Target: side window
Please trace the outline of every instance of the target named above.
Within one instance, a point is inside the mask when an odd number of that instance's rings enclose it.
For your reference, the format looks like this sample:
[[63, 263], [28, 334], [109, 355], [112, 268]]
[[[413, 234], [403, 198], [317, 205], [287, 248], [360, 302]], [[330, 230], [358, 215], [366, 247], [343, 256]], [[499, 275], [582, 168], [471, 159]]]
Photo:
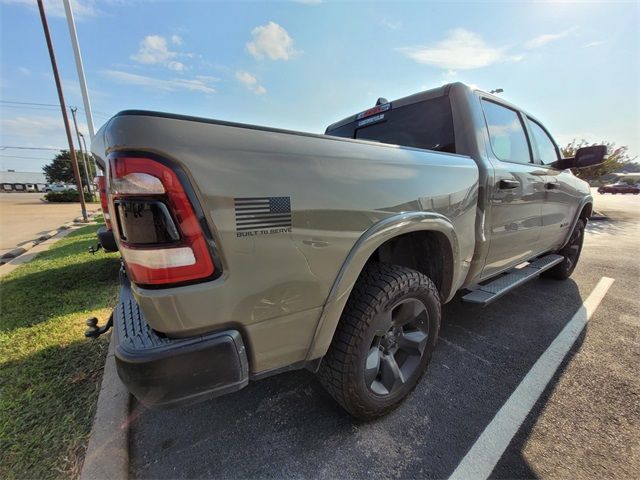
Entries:
[[538, 159], [543, 165], [548, 165], [558, 160], [558, 155], [556, 146], [542, 126], [532, 119], [528, 118], [528, 122], [532, 135], [532, 139], [536, 146]]
[[524, 128], [517, 112], [509, 108], [497, 104], [488, 100], [482, 99], [482, 105], [488, 129], [492, 149], [497, 158], [504, 161], [520, 163], [530, 163], [531, 159], [529, 147]]

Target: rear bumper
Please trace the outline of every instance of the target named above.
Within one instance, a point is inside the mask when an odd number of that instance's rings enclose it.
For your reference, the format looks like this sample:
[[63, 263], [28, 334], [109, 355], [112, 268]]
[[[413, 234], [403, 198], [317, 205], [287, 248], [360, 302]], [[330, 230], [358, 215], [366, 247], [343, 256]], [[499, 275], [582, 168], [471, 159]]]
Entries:
[[125, 278], [122, 285], [118, 304], [114, 310], [115, 355], [118, 374], [131, 393], [144, 404], [151, 407], [168, 407], [192, 403], [239, 390], [248, 384], [248, 364], [246, 352], [240, 333], [234, 329], [187, 338], [173, 339], [160, 336], [149, 327], [139, 307], [131, 294], [129, 283]]

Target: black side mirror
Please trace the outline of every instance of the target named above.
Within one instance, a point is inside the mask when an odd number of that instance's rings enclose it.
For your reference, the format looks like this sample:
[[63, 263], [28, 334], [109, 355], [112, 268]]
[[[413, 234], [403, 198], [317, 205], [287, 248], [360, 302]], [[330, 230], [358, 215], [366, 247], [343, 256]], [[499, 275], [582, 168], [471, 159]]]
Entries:
[[582, 168], [589, 167], [601, 164], [605, 161], [607, 153], [607, 147], [604, 145], [597, 145], [593, 146], [583, 147], [578, 150], [574, 158], [575, 164], [575, 168]]
[[574, 157], [561, 159], [553, 163], [552, 166], [558, 169], [563, 170], [571, 168], [585, 168], [601, 164], [605, 161], [607, 153], [607, 147], [604, 145], [596, 145], [592, 146], [589, 146], [578, 149]]

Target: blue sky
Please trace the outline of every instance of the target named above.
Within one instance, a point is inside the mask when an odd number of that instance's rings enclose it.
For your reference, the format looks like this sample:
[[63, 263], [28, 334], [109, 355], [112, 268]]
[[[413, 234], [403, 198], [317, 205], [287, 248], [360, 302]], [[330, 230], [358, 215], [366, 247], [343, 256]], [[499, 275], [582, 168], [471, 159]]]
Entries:
[[[329, 123], [374, 105], [379, 95], [392, 99], [453, 81], [462, 81], [485, 89], [504, 88], [503, 96], [539, 117], [562, 145], [574, 138], [596, 142], [606, 140], [629, 146], [632, 155], [640, 154], [640, 7], [638, 2], [370, 2], [247, 2], [179, 1], [74, 0], [80, 42], [97, 126], [121, 109], [149, 109], [321, 133]], [[59, 111], [52, 107], [11, 103], [16, 102], [56, 104], [57, 98], [39, 17], [33, 0], [0, 0], [1, 49], [0, 76], [0, 146], [66, 148], [66, 141]], [[68, 105], [82, 105], [62, 1], [45, 0]], [[0, 151], [0, 169], [38, 171], [51, 157], [51, 151], [4, 149]], [[80, 110], [80, 128], [86, 132], [86, 122]]]

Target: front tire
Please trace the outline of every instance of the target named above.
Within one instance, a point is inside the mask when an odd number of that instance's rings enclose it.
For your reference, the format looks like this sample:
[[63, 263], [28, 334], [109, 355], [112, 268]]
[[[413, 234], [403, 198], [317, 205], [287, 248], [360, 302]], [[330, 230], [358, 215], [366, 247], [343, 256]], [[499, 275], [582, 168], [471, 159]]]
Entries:
[[586, 220], [579, 218], [568, 242], [557, 254], [564, 256], [563, 261], [550, 269], [542, 273], [542, 276], [559, 280], [565, 280], [571, 276], [577, 265], [582, 249], [584, 238], [584, 232], [586, 224]]
[[352, 415], [364, 420], [380, 417], [395, 409], [414, 389], [427, 367], [434, 350], [440, 325], [441, 307], [439, 294], [433, 282], [426, 276], [416, 271], [395, 265], [372, 263], [366, 266], [353, 289], [334, 335], [333, 341], [318, 372], [321, 383], [334, 399]]

